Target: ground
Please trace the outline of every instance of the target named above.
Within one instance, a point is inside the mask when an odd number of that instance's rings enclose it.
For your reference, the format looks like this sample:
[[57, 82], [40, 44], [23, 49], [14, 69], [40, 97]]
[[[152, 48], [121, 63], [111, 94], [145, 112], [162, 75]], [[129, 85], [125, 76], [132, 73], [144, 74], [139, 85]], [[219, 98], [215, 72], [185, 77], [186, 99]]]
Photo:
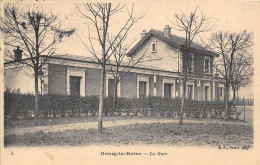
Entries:
[[82, 145], [98, 144], [113, 145], [157, 144], [166, 145], [185, 145], [200, 146], [204, 145], [213, 146], [237, 146], [241, 147], [246, 145], [252, 146], [253, 142], [253, 129], [249, 126], [241, 124], [220, 124], [188, 123], [181, 126], [175, 123], [154, 123], [150, 124], [133, 124], [122, 126], [104, 128], [103, 134], [99, 134], [96, 129], [91, 128], [87, 130], [68, 130], [61, 132], [47, 132], [39, 131], [32, 133], [26, 133], [22, 135], [9, 135], [5, 137], [5, 146], [22, 145], [30, 146], [45, 145], [59, 145], [63, 146], [71, 145], [75, 146]]
[[119, 146], [124, 145], [157, 145], [180, 146], [201, 146], [216, 147], [220, 146], [241, 147], [253, 147], [253, 141], [252, 112], [247, 112], [247, 121], [235, 120], [226, 121], [218, 119], [211, 119], [207, 118], [203, 119], [184, 119], [184, 124], [179, 127], [177, 118], [157, 117], [127, 116], [104, 117], [104, 129], [103, 134], [99, 134], [97, 130], [97, 117], [80, 117], [64, 118], [42, 119], [38, 121], [32, 120], [5, 120], [5, 147], [14, 146], [44, 146], [48, 145], [55, 146], [75, 146], [98, 145], [115, 145]]

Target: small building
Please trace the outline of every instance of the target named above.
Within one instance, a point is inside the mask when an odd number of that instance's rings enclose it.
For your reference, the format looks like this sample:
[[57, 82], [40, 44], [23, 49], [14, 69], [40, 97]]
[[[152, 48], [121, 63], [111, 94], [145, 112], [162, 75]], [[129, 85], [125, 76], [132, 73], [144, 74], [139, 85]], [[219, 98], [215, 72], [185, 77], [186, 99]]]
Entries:
[[[144, 30], [141, 35], [141, 39], [128, 53], [134, 60], [144, 53], [148, 54], [149, 59], [144, 62], [133, 67], [130, 71], [119, 83], [117, 93], [118, 97], [122, 97], [135, 98], [153, 96], [168, 97], [172, 98], [182, 96], [182, 57], [184, 43], [185, 39], [181, 37], [171, 34], [171, 28], [167, 25], [162, 31], [158, 30], [150, 30], [147, 34]], [[41, 76], [39, 76], [39, 89], [41, 94], [54, 94], [67, 95], [72, 94], [84, 96], [99, 95], [101, 80], [101, 67], [99, 63], [92, 58], [88, 57], [64, 55], [50, 57], [42, 56], [42, 59], [49, 58], [43, 67]], [[192, 61], [189, 67], [189, 74], [186, 85], [186, 97], [190, 99], [211, 101], [218, 100], [224, 100], [224, 85], [220, 83], [215, 77], [212, 64], [218, 55], [212, 52], [206, 50], [198, 44], [193, 43], [191, 50]], [[34, 79], [28, 75], [33, 75], [33, 70], [27, 66], [15, 61], [9, 61], [4, 63], [5, 69], [5, 89], [20, 89], [21, 92], [34, 92]], [[113, 92], [114, 80], [112, 75], [108, 70], [106, 74], [105, 91], [105, 96], [111, 96]], [[107, 64], [113, 67], [114, 64]]]

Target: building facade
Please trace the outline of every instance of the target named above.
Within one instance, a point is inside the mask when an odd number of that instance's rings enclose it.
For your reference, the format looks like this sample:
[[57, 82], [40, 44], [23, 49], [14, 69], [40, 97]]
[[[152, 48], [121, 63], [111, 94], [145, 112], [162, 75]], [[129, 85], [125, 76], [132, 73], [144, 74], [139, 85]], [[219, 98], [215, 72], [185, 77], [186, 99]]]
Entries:
[[[143, 30], [141, 40], [129, 51], [128, 56], [137, 59], [145, 53], [147, 58], [142, 64], [138, 64], [130, 70], [118, 84], [117, 97], [123, 97], [134, 98], [154, 96], [167, 97], [173, 98], [182, 96], [182, 72], [183, 68], [182, 61], [182, 50], [185, 39], [171, 34], [170, 26], [166, 26], [163, 31], [151, 30], [147, 33]], [[56, 56], [48, 57], [48, 61], [43, 68], [43, 75], [39, 77], [39, 89], [41, 94], [79, 95], [83, 96], [98, 95], [100, 90], [101, 82], [101, 65], [90, 58], [64, 55], [62, 56]], [[213, 72], [213, 68], [212, 64], [218, 55], [205, 50], [197, 44], [192, 44], [192, 61], [189, 67], [189, 74], [186, 86], [186, 97], [190, 99], [211, 101], [220, 100], [224, 100], [224, 85], [218, 82]], [[20, 89], [21, 92], [33, 92], [34, 88], [34, 78], [27, 75], [33, 75], [33, 70], [21, 64], [17, 68], [17, 62], [11, 61], [5, 63], [5, 89]], [[105, 96], [113, 96], [114, 79], [111, 73], [107, 70], [105, 85]], [[113, 64], [107, 64], [113, 66]]]

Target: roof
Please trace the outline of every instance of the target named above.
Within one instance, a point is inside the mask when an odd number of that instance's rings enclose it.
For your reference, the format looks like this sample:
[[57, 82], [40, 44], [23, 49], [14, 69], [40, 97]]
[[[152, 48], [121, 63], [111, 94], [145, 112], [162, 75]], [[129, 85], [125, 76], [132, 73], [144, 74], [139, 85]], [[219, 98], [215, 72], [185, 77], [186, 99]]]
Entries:
[[[83, 62], [95, 64], [99, 64], [95, 57], [88, 57], [73, 55], [66, 54], [64, 55], [58, 55], [48, 56], [44, 55], [40, 57], [45, 58], [49, 58], [62, 60], [67, 61]], [[133, 69], [141, 69], [153, 71], [172, 73], [177, 74], [182, 74], [179, 72], [171, 71], [166, 69], [149, 65], [147, 65], [139, 63], [134, 66]], [[127, 62], [123, 62], [122, 64], [121, 62], [121, 67], [127, 67], [131, 68], [131, 64], [130, 66], [126, 65], [128, 64]], [[115, 61], [109, 61], [111, 62], [106, 64], [109, 66], [116, 66], [116, 65]], [[16, 61], [9, 61], [4, 63], [5, 65], [12, 64], [16, 63]], [[208, 75], [204, 75], [203, 79], [204, 78], [212, 78], [212, 76]], [[191, 75], [190, 77], [199, 78], [195, 76], [197, 75]], [[27, 58], [25, 59], [21, 59], [24, 60], [28, 60], [31, 58]], [[66, 63], [61, 63], [61, 65], [66, 65]]]
[[[65, 60], [70, 60], [82, 62], [85, 62], [99, 64], [96, 58], [94, 57], [88, 57], [72, 55], [65, 54], [67, 55], [58, 55], [50, 56], [50, 58], [53, 58]], [[139, 63], [135, 65], [134, 66], [133, 68], [142, 69], [154, 70], [159, 71], [165, 71], [174, 73], [178, 73], [176, 72], [175, 72], [163, 69], [163, 68], [153, 66], [140, 63]], [[127, 61], [122, 61], [121, 63], [121, 67], [133, 67], [130, 65], [129, 65]], [[111, 59], [107, 65], [109, 65], [116, 66], [116, 62], [112, 60]]]
[[[177, 48], [180, 49], [185, 45], [185, 38], [177, 36], [177, 35], [170, 34], [170, 36], [169, 38], [164, 36], [164, 32], [159, 30], [151, 29], [134, 47], [128, 52], [128, 56], [132, 56], [137, 50], [153, 36], [157, 37], [158, 38], [166, 43], [171, 46], [172, 46], [177, 49]], [[215, 53], [206, 49], [198, 44], [194, 43], [192, 43], [191, 46], [192, 51], [201, 53], [212, 56], [217, 57], [218, 57], [218, 54]]]
[[[99, 63], [95, 57], [78, 56], [76, 55], [64, 54], [66, 55], [55, 55], [49, 56], [43, 55], [40, 57], [44, 58], [48, 58], [64, 60], [68, 60], [82, 62], [97, 64], [99, 64]], [[162, 71], [167, 72], [176, 73], [178, 72], [171, 71], [158, 67], [147, 65], [139, 63], [132, 68], [140, 69], [144, 69], [156, 71]], [[122, 61], [121, 66], [122, 67], [131, 67], [133, 66], [127, 64], [129, 63], [127, 62]], [[116, 66], [116, 62], [111, 60], [106, 64], [109, 65]], [[4, 63], [5, 65], [12, 64], [16, 63], [16, 61], [7, 61]], [[24, 58], [23, 61], [30, 60], [30, 58]], [[65, 65], [66, 64], [62, 63], [63, 64]]]

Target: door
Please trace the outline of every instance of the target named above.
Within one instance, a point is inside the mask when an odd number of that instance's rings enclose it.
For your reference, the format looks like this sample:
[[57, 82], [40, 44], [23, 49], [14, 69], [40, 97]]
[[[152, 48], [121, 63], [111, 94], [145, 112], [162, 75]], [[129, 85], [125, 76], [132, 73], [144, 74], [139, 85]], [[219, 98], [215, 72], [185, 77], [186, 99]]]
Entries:
[[192, 99], [193, 93], [193, 85], [189, 85], [187, 86], [188, 88], [188, 94], [187, 92], [188, 96], [188, 99]]
[[146, 90], [147, 82], [145, 81], [139, 81], [139, 98], [143, 98], [146, 97]]
[[223, 99], [223, 87], [219, 87], [219, 93], [218, 97], [219, 96], [218, 98], [221, 102]]
[[115, 85], [115, 79], [108, 79], [108, 97], [109, 97], [113, 98], [113, 94]]
[[167, 98], [171, 98], [172, 97], [171, 94], [172, 93], [171, 89], [173, 84], [168, 83], [164, 83], [164, 97]]
[[208, 101], [209, 100], [208, 96], [209, 98], [209, 86], [205, 86], [205, 101]]
[[75, 95], [80, 96], [80, 81], [81, 77], [71, 76], [70, 77], [70, 93], [71, 95]]

